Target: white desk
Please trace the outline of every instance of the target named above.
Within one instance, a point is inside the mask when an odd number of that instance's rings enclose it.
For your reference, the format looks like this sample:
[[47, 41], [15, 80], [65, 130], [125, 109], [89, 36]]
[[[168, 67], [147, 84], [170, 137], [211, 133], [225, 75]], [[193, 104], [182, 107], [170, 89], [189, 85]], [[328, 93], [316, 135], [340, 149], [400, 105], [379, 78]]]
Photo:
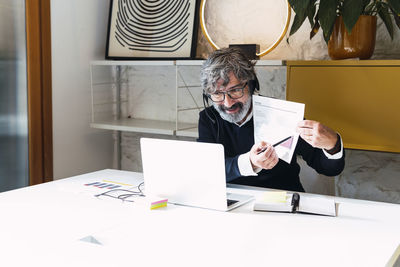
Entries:
[[[261, 212], [252, 212], [252, 202], [230, 212], [221, 212], [173, 205], [157, 210], [150, 210], [136, 203], [127, 203], [114, 199], [97, 199], [92, 195], [103, 190], [83, 185], [94, 181], [111, 180], [126, 183], [139, 183], [142, 179], [140, 173], [110, 170], [96, 172], [35, 186], [7, 192], [0, 194], [0, 266], [385, 266], [395, 253], [400, 241], [400, 205], [340, 198], [335, 199], [340, 203], [338, 217], [329, 217], [299, 214], [292, 214]], [[90, 235], [99, 241], [101, 245], [79, 240]], [[243, 191], [257, 195], [263, 191], [233, 188], [229, 191]]]

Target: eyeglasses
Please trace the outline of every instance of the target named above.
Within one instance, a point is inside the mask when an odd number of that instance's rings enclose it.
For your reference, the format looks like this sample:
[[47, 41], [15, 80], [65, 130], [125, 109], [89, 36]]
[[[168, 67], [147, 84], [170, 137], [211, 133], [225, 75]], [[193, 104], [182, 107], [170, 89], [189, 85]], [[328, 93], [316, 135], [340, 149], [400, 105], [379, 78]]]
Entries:
[[209, 94], [208, 97], [214, 102], [223, 102], [225, 99], [225, 95], [227, 95], [232, 99], [238, 99], [244, 96], [244, 89], [245, 89], [247, 85], [247, 81], [242, 87], [229, 90], [225, 92], [217, 92]]

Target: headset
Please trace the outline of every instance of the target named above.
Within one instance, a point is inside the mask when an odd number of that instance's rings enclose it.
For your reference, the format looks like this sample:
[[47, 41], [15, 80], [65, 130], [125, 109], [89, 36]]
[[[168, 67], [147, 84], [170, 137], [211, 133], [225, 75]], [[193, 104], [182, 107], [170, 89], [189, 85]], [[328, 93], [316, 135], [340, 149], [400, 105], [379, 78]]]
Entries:
[[260, 88], [259, 86], [259, 82], [256, 76], [254, 76], [254, 79], [249, 81], [248, 84], [250, 90], [250, 94], [252, 95], [256, 92], [257, 93], [259, 93]]
[[[215, 114], [213, 110], [211, 110], [212, 116], [213, 114], [214, 119], [212, 118], [211, 117], [207, 109], [211, 106], [209, 105], [208, 101], [208, 97], [209, 98], [204, 89], [203, 92], [203, 100], [204, 110], [207, 116], [213, 124], [217, 124], [217, 143], [219, 140], [219, 125], [216, 114]], [[258, 93], [260, 89], [259, 88], [259, 82], [255, 74], [254, 75], [254, 79], [248, 81], [247, 85], [248, 85], [250, 91], [250, 95], [252, 95], [256, 92]]]

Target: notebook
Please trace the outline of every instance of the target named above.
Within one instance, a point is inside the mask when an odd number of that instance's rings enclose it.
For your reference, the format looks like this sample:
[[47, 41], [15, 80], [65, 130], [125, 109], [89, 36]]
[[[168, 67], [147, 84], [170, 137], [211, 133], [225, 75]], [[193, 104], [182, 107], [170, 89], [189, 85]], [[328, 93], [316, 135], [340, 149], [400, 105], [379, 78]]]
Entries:
[[269, 191], [258, 197], [254, 203], [253, 209], [256, 211], [286, 212], [299, 213], [306, 213], [318, 215], [337, 216], [336, 205], [333, 197], [329, 196], [306, 194], [292, 193], [288, 193], [285, 191]]
[[226, 187], [224, 149], [221, 144], [206, 143], [186, 141], [170, 140], [150, 138], [140, 138], [142, 162], [146, 196], [160, 198], [167, 198], [170, 203], [223, 211], [227, 211], [237, 207], [253, 199], [252, 196], [237, 194], [227, 193]]

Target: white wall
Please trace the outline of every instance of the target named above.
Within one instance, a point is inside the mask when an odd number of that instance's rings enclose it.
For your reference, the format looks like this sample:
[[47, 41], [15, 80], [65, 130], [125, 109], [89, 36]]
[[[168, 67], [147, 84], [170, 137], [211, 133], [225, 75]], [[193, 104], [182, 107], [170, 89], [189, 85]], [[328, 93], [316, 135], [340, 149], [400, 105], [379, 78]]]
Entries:
[[[279, 10], [286, 1], [282, 0], [249, 0], [245, 1], [237, 0], [211, 0], [207, 2], [205, 13], [205, 20], [209, 33], [217, 44], [221, 47], [226, 46], [230, 43], [251, 43], [260, 44], [260, 51], [264, 51], [273, 42], [268, 40], [268, 36], [278, 36], [276, 28], [282, 29], [282, 21], [276, 19], [282, 16], [286, 18]], [[275, 49], [261, 59], [310, 60], [329, 60], [326, 43], [323, 38], [321, 29], [310, 42], [309, 35], [311, 28], [307, 19], [296, 33], [290, 37], [290, 42], [286, 43], [286, 39], [289, 35], [290, 27], [285, 37]], [[378, 18], [377, 27], [376, 43], [374, 53], [371, 59], [396, 59], [400, 58], [400, 50], [398, 46], [400, 39], [400, 30], [394, 25], [394, 40], [392, 41], [382, 21]], [[207, 57], [212, 48], [202, 34], [200, 34], [199, 46], [197, 54], [203, 57]], [[292, 12], [291, 20], [293, 21], [295, 14]], [[269, 5], [273, 5], [273, 8], [269, 7]], [[247, 4], [246, 8], [242, 7]]]
[[53, 142], [54, 164], [54, 179], [58, 179], [92, 171], [111, 167], [113, 148], [112, 133], [108, 131], [89, 128], [91, 109], [90, 79], [89, 68], [90, 60], [104, 59], [108, 16], [109, 0], [51, 0], [52, 68], [53, 108]]

